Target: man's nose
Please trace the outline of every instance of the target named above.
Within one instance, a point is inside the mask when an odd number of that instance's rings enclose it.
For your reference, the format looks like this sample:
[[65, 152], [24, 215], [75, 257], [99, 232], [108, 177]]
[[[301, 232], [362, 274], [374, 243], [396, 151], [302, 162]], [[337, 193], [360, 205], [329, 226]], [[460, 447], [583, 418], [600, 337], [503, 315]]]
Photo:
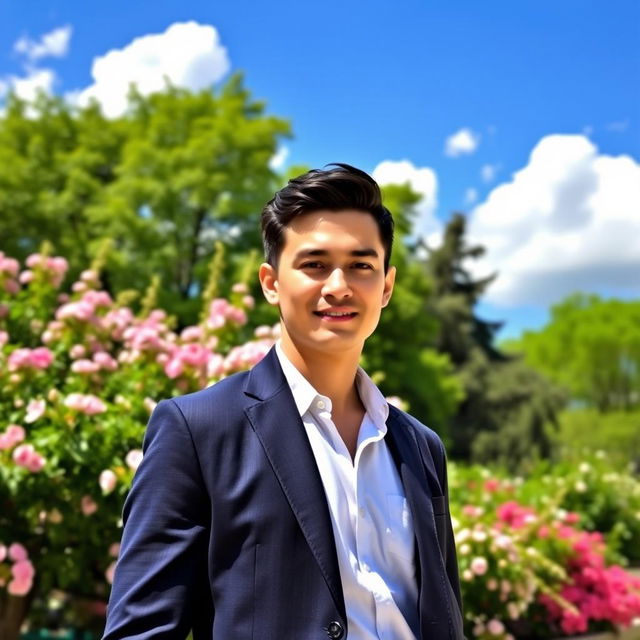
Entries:
[[336, 298], [341, 298], [350, 297], [352, 292], [344, 272], [342, 268], [336, 268], [330, 273], [325, 282], [321, 293], [325, 296], [332, 296]]

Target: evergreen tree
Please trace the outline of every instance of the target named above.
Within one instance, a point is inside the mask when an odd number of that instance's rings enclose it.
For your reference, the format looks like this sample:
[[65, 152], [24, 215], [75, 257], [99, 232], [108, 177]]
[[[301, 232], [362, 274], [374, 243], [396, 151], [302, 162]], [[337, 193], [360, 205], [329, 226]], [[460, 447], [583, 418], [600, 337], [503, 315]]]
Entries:
[[450, 454], [454, 457], [482, 461], [502, 461], [512, 466], [526, 458], [549, 455], [551, 448], [546, 426], [555, 422], [557, 412], [563, 404], [563, 395], [545, 379], [518, 359], [503, 353], [495, 346], [495, 336], [502, 323], [483, 320], [476, 315], [474, 307], [496, 276], [474, 279], [467, 265], [469, 260], [481, 257], [485, 249], [480, 246], [467, 246], [465, 236], [466, 218], [456, 213], [447, 225], [441, 247], [429, 251], [425, 269], [433, 282], [433, 291], [429, 306], [430, 313], [438, 320], [439, 328], [435, 341], [438, 350], [451, 358], [464, 390], [464, 397], [450, 423], [449, 431], [451, 438]]

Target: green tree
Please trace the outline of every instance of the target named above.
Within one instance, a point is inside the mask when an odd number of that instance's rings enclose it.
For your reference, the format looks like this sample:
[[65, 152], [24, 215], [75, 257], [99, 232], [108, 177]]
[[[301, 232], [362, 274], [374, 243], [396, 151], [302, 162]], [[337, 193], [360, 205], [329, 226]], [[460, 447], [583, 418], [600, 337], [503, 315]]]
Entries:
[[398, 269], [394, 293], [388, 307], [383, 311], [378, 329], [366, 343], [364, 359], [366, 368], [375, 375], [383, 391], [388, 395], [397, 395], [405, 401], [414, 415], [437, 430], [448, 441], [447, 425], [462, 397], [462, 389], [448, 356], [436, 350], [433, 345], [438, 332], [438, 320], [427, 311], [432, 292], [432, 284], [415, 254], [415, 246], [408, 242], [418, 196], [408, 185], [388, 185], [383, 188], [385, 204], [394, 214], [396, 233], [392, 262]]
[[261, 206], [268, 198], [277, 177], [268, 165], [280, 138], [290, 134], [288, 122], [265, 114], [264, 104], [253, 100], [237, 74], [218, 90], [205, 90], [195, 93], [168, 85], [165, 91], [145, 97], [132, 89], [128, 113], [112, 121], [104, 117], [96, 103], [84, 109], [73, 109], [60, 98], [41, 96], [33, 107], [12, 96], [0, 121], [0, 240], [5, 251], [22, 258], [47, 239], [70, 260], [73, 275], [86, 263], [106, 236], [114, 241], [105, 272], [106, 284], [111, 291], [145, 288], [155, 273], [161, 276], [161, 303], [180, 316], [183, 323], [193, 321], [198, 310], [197, 296], [206, 280], [206, 269], [216, 240], [221, 240], [230, 250], [229, 269], [239, 269], [249, 248], [259, 245], [258, 217]]
[[480, 461], [500, 461], [512, 466], [527, 458], [544, 457], [550, 453], [550, 443], [546, 425], [555, 422], [557, 412], [563, 403], [563, 395], [538, 373], [517, 358], [507, 356], [495, 346], [495, 336], [502, 323], [483, 320], [476, 315], [475, 306], [496, 276], [474, 279], [467, 265], [468, 261], [479, 257], [485, 252], [482, 246], [468, 246], [465, 237], [466, 218], [456, 213], [447, 225], [441, 246], [430, 251], [424, 266], [434, 285], [429, 309], [440, 325], [435, 344], [440, 352], [449, 355], [464, 390], [464, 398], [450, 422], [451, 454], [455, 457], [465, 459], [473, 458]]
[[584, 406], [595, 408], [601, 412], [628, 411], [640, 407], [640, 301], [604, 300], [594, 295], [574, 294], [552, 308], [550, 321], [541, 331], [526, 331], [521, 340], [508, 345], [510, 350], [523, 352], [528, 363], [562, 386], [569, 390], [573, 398]]

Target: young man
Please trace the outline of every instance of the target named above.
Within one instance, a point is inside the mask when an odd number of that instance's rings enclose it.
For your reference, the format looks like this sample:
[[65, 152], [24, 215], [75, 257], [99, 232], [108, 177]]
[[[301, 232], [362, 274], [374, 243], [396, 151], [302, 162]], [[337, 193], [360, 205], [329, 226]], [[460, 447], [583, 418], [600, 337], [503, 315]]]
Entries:
[[438, 435], [388, 403], [358, 364], [365, 340], [374, 331], [393, 290], [395, 268], [389, 266], [394, 221], [382, 204], [378, 185], [365, 173], [347, 165], [332, 165], [329, 169], [310, 172], [288, 183], [264, 208], [262, 222], [266, 260], [258, 273], [266, 301], [279, 307], [283, 338], [252, 371], [234, 375], [203, 391], [159, 403], [150, 421], [144, 443], [145, 454], [125, 505], [123, 541], [110, 601], [104, 639], [182, 639], [193, 629], [194, 640], [343, 640], [457, 640], [463, 637], [458, 577], [448, 504], [445, 453]]

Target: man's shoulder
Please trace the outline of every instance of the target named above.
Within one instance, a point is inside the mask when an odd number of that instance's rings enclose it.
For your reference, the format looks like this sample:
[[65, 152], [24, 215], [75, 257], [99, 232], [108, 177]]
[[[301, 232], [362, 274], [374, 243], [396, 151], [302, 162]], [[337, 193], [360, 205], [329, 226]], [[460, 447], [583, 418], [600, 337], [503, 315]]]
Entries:
[[390, 416], [397, 422], [412, 430], [416, 436], [424, 441], [432, 451], [436, 451], [439, 453], [444, 453], [444, 446], [441, 438], [436, 431], [427, 426], [409, 413], [397, 407], [390, 404], [389, 409]]
[[224, 378], [210, 386], [194, 392], [174, 397], [164, 401], [174, 403], [189, 423], [200, 416], [210, 417], [221, 411], [229, 413], [235, 408], [242, 411], [245, 405], [245, 397], [244, 389], [249, 371], [236, 373]]

